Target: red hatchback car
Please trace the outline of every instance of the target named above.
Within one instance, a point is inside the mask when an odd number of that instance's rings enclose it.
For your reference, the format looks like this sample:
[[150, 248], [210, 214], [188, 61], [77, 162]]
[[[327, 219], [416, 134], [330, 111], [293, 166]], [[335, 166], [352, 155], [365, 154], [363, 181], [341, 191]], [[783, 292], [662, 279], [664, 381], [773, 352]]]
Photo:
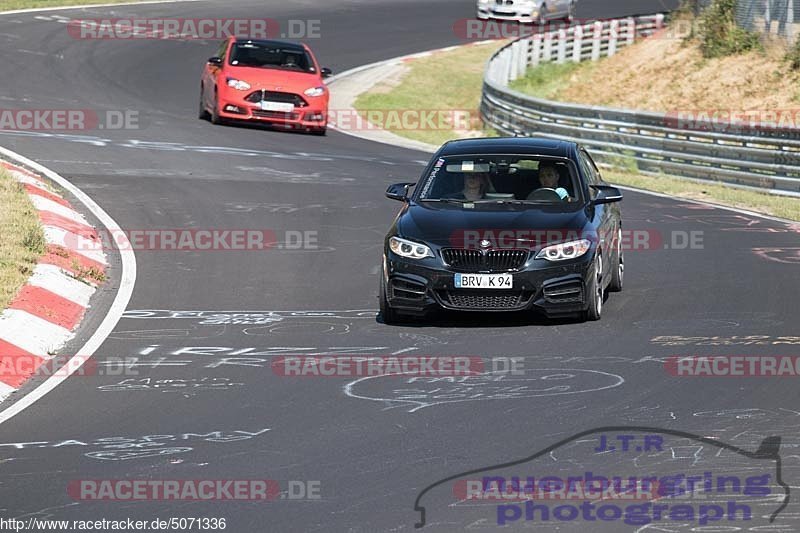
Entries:
[[217, 124], [230, 120], [266, 123], [290, 129], [302, 130], [324, 135], [327, 128], [329, 93], [323, 79], [331, 75], [330, 69], [320, 67], [310, 49], [304, 44], [279, 41], [242, 39], [233, 37], [221, 44], [216, 56], [208, 60], [203, 71], [200, 88], [199, 117]]

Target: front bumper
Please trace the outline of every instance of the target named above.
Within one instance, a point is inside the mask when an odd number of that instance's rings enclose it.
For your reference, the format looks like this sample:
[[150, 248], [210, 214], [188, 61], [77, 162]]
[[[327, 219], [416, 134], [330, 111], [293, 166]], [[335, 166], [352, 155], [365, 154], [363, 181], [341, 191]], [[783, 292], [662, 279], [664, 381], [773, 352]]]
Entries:
[[248, 93], [243, 91], [227, 90], [221, 93], [219, 98], [218, 107], [220, 117], [231, 120], [265, 123], [283, 126], [290, 129], [319, 129], [327, 127], [328, 111], [328, 96], [312, 98], [304, 98], [308, 104], [302, 107], [295, 107], [293, 112], [263, 111], [259, 105], [244, 99]]
[[493, 19], [491, 20], [514, 21], [524, 23], [530, 23], [538, 19], [539, 14], [538, 10], [522, 10], [516, 9], [512, 6], [491, 6], [477, 8], [477, 18], [484, 20]]
[[438, 309], [486, 312], [537, 311], [551, 317], [576, 314], [587, 309], [589, 303], [586, 288], [593, 273], [591, 266], [593, 255], [591, 251], [578, 259], [562, 263], [552, 263], [542, 259], [529, 259], [521, 269], [511, 272], [513, 276], [513, 288], [504, 290], [456, 289], [454, 283], [454, 276], [457, 271], [446, 266], [437, 257], [418, 261], [404, 258], [386, 250], [383, 272], [389, 306], [406, 313], [423, 314]]

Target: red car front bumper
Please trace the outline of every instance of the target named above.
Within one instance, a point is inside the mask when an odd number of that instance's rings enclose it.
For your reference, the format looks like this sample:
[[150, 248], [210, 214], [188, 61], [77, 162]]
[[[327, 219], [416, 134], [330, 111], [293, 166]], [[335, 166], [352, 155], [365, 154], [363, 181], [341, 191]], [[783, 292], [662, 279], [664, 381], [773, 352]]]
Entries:
[[307, 97], [303, 95], [292, 93], [281, 93], [279, 104], [294, 103], [293, 111], [278, 111], [262, 109], [261, 102], [256, 91], [247, 92], [232, 90], [227, 90], [220, 93], [217, 108], [221, 118], [232, 120], [266, 123], [283, 126], [290, 129], [321, 129], [327, 127], [329, 97], [327, 93], [319, 97]]

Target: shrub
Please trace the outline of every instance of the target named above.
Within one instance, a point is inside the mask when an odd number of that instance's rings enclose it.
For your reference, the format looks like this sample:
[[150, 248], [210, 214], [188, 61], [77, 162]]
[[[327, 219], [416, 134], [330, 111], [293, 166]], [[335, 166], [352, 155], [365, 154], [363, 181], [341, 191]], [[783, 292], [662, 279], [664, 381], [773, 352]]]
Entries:
[[735, 18], [736, 0], [713, 0], [709, 7], [704, 10], [699, 22], [698, 35], [704, 57], [713, 58], [738, 54], [754, 50], [763, 50], [758, 34], [747, 30], [738, 26]]
[[797, 39], [795, 45], [789, 49], [787, 53], [786, 58], [789, 63], [792, 70], [800, 70], [800, 39]]

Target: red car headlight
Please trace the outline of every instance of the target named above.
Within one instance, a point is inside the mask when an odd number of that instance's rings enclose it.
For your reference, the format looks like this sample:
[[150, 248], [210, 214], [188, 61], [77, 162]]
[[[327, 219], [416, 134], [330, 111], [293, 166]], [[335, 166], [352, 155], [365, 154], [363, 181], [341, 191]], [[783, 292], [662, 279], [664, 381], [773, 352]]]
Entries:
[[251, 85], [245, 81], [229, 77], [226, 80], [228, 86], [241, 91], [245, 91], [250, 89]]

